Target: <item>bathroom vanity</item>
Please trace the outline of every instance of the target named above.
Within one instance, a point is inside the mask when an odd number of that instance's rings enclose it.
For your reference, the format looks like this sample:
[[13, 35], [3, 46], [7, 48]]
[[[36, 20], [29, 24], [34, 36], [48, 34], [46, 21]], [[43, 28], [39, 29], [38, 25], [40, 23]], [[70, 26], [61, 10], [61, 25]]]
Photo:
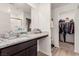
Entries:
[[37, 40], [40, 40], [47, 37], [48, 35], [48, 33], [40, 33], [38, 34], [30, 34], [25, 37], [22, 37], [14, 39], [9, 39], [8, 41], [8, 39], [4, 41], [0, 42], [0, 56], [37, 56]]

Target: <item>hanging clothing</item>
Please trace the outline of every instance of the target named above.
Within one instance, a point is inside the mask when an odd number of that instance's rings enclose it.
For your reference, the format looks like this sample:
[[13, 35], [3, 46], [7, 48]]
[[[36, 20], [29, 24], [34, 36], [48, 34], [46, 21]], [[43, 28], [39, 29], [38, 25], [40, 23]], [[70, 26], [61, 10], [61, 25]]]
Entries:
[[72, 21], [70, 21], [69, 32], [69, 34], [73, 34], [74, 32], [74, 22]]
[[60, 22], [59, 27], [59, 33], [62, 33], [63, 29], [62, 31], [62, 24]]
[[62, 29], [61, 26], [62, 28], [61, 22], [62, 24], [62, 20], [60, 20], [59, 23], [59, 33], [62, 33]]
[[69, 22], [65, 22], [64, 27], [64, 32], [69, 33]]
[[64, 29], [64, 25], [65, 21], [64, 20], [60, 20], [59, 23], [59, 40], [62, 41], [60, 37], [61, 37], [62, 34], [63, 36]]
[[69, 32], [69, 22], [65, 22], [64, 24], [64, 28], [62, 29], [64, 29], [63, 34], [64, 42], [66, 42], [66, 36]]
[[[74, 34], [74, 21], [71, 20], [71, 21], [60, 20], [59, 23], [59, 40], [61, 41], [62, 41], [66, 42], [67, 40], [68, 35]], [[64, 39], [62, 40], [61, 40], [61, 36], [62, 34]]]
[[62, 33], [64, 29], [64, 23], [65, 21], [64, 20], [60, 20], [59, 23], [59, 33]]

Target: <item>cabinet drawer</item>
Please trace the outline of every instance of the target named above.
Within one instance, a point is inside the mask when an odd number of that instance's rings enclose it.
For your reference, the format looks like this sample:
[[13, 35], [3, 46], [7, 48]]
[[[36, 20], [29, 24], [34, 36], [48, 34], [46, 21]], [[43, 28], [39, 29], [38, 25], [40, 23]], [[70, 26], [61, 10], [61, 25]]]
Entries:
[[25, 49], [34, 45], [37, 44], [37, 40], [31, 40], [33, 41], [29, 41], [21, 44], [18, 46], [22, 49]]
[[8, 47], [1, 50], [1, 55], [13, 55], [17, 53], [22, 50], [34, 45], [37, 44], [37, 40], [30, 40], [32, 41], [25, 42], [11, 46]]
[[18, 53], [13, 56], [26, 56], [26, 50], [22, 50], [24, 51], [21, 51]]
[[37, 45], [36, 45], [34, 46], [33, 46], [27, 49], [26, 54], [28, 56], [37, 56]]
[[37, 45], [35, 45], [33, 46], [23, 50], [13, 56], [37, 56]]
[[5, 56], [14, 54], [15, 53], [18, 51], [19, 46], [11, 46], [6, 48], [5, 48], [1, 50], [1, 55]]

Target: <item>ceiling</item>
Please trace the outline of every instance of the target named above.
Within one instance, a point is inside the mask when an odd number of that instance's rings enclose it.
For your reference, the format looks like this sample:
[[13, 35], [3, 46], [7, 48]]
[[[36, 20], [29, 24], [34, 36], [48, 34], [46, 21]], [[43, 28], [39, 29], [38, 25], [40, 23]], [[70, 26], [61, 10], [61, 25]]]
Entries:
[[24, 11], [25, 12], [30, 13], [31, 12], [31, 8], [28, 4], [24, 3], [0, 3], [0, 11], [7, 12], [9, 11], [10, 7], [15, 8], [17, 8]]
[[[23, 10], [24, 12], [31, 13], [31, 7], [26, 3], [0, 3], [0, 10], [5, 11], [7, 12], [10, 6], [11, 7], [12, 5], [13, 8], [17, 8]], [[51, 3], [51, 7], [52, 9], [60, 7], [64, 5], [67, 5], [71, 3]], [[37, 3], [36, 5], [38, 5]]]

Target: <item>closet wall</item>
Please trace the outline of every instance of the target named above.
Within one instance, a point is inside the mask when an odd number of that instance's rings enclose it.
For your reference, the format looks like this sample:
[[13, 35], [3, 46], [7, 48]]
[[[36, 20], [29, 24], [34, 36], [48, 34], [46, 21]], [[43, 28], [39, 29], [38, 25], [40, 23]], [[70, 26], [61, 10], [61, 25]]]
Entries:
[[60, 13], [59, 15], [59, 19], [57, 20], [64, 19], [67, 17], [70, 19], [68, 20], [73, 19], [74, 21], [75, 11], [76, 10], [70, 10], [66, 12], [65, 11]]

